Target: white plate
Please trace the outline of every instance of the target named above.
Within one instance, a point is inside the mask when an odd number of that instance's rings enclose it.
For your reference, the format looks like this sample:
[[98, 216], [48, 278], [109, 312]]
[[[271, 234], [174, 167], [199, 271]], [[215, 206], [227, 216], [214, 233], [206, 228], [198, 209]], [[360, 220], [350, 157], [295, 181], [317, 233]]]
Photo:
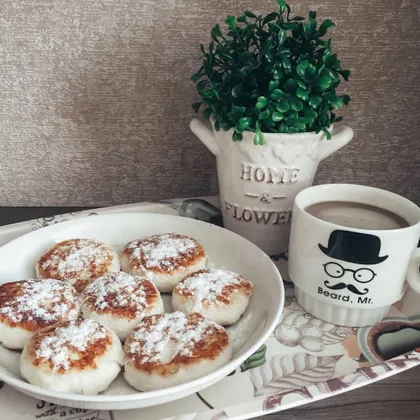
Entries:
[[55, 243], [69, 238], [87, 238], [96, 239], [114, 245], [119, 252], [126, 243], [139, 237], [158, 233], [173, 232], [189, 235], [198, 240], [205, 248], [213, 265], [226, 268], [241, 274], [253, 282], [254, 292], [247, 311], [237, 324], [228, 329], [234, 348], [234, 356], [231, 362], [214, 372], [196, 380], [173, 387], [151, 392], [138, 392], [129, 386], [120, 375], [102, 395], [92, 396], [54, 392], [27, 383], [19, 376], [19, 353], [0, 347], [0, 379], [24, 393], [36, 398], [61, 405], [92, 409], [113, 410], [139, 408], [160, 404], [184, 397], [211, 385], [224, 377], [234, 370], [266, 341], [274, 327], [279, 323], [284, 301], [284, 291], [281, 276], [270, 258], [257, 247], [245, 239], [229, 231], [208, 223], [181, 217], [158, 214], [143, 214], [128, 213], [101, 215], [62, 223], [47, 227], [23, 236], [3, 246], [0, 250], [0, 284], [35, 277], [34, 267], [39, 256]]

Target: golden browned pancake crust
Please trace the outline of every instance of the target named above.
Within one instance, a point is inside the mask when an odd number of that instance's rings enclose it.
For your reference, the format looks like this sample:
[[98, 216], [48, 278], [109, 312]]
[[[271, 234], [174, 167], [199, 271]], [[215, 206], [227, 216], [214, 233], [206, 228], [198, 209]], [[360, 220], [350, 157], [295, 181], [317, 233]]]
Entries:
[[252, 294], [253, 286], [251, 282], [238, 274], [220, 269], [204, 269], [191, 274], [187, 276], [180, 282], [176, 286], [175, 292], [184, 297], [193, 297], [199, 300], [203, 304], [210, 305], [219, 303], [222, 304], [230, 304], [232, 296], [238, 292], [242, 293], [249, 297]]
[[[135, 368], [146, 373], [156, 373], [162, 376], [168, 376], [177, 372], [180, 368], [206, 360], [215, 360], [229, 344], [229, 340], [227, 332], [224, 328], [206, 319], [197, 313], [187, 315], [179, 312], [169, 314], [148, 316], [139, 324], [128, 338], [124, 345], [125, 357]], [[171, 347], [174, 352], [174, 357], [168, 361], [160, 360], [159, 355], [159, 348], [163, 345]]]
[[205, 257], [205, 249], [195, 240], [187, 236], [179, 234], [169, 233], [167, 234], [155, 235], [134, 241], [126, 245], [122, 253], [128, 260], [132, 269], [137, 269], [142, 268], [149, 271], [160, 273], [170, 273], [179, 269], [184, 269], [195, 264], [201, 259]]
[[11, 327], [17, 327], [30, 331], [36, 331], [42, 328], [73, 318], [77, 317], [78, 309], [78, 304], [76, 290], [69, 284], [58, 280], [48, 279], [42, 280], [29, 280], [7, 283], [0, 285], [0, 321]]
[[104, 326], [91, 320], [84, 320], [80, 319], [60, 323], [36, 333], [27, 344], [28, 356], [35, 366], [45, 365], [54, 372], [63, 374], [69, 371], [91, 369], [95, 369], [97, 366], [95, 360], [105, 354], [112, 342], [112, 337], [109, 330]]
[[150, 281], [144, 278], [136, 277], [122, 272], [108, 274], [98, 279], [94, 280], [91, 284], [87, 286], [83, 293], [83, 301], [88, 310], [100, 314], [111, 314], [114, 316], [135, 319], [139, 317], [146, 308], [151, 306], [160, 298], [160, 294], [154, 284]]
[[114, 257], [111, 247], [103, 243], [87, 239], [70, 239], [58, 243], [48, 250], [39, 260], [37, 265], [39, 278], [52, 278], [62, 280], [76, 280], [74, 286], [79, 293], [91, 280], [100, 277], [109, 272]]

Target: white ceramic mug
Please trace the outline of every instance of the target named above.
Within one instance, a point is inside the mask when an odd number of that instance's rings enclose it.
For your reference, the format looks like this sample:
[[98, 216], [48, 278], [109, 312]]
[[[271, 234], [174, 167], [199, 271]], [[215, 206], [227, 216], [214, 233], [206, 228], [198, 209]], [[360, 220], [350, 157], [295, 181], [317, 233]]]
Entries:
[[[410, 201], [396, 194], [384, 190], [360, 185], [331, 184], [312, 187], [300, 192], [295, 199], [289, 249], [289, 275], [294, 284], [298, 303], [306, 310], [318, 318], [338, 325], [355, 326], [363, 326], [370, 325], [382, 319], [389, 311], [391, 305], [401, 299], [406, 289], [406, 278], [413, 289], [420, 293], [420, 249], [417, 248], [420, 235], [420, 208]], [[371, 205], [393, 213], [405, 220], [409, 227], [384, 230], [363, 229], [335, 224], [310, 214], [305, 210], [313, 204], [340, 201]]]

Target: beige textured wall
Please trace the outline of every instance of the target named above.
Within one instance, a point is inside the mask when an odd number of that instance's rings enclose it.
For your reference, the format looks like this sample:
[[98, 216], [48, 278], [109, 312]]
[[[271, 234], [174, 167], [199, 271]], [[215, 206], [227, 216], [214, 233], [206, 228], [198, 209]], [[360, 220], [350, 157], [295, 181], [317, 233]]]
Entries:
[[[189, 76], [197, 68], [198, 43], [208, 39], [209, 30], [216, 21], [222, 21], [227, 14], [237, 13], [247, 8], [263, 12], [274, 8], [275, 1], [185, 0], [92, 0], [52, 1], [31, 0], [19, 1], [3, 0], [0, 4], [0, 205], [105, 205], [154, 199], [217, 193], [217, 185], [214, 158], [189, 131], [188, 123], [193, 114], [189, 107], [195, 96]], [[317, 182], [351, 182], [364, 183], [391, 189], [420, 202], [420, 144], [419, 140], [420, 70], [420, 39], [418, 35], [420, 4], [419, 0], [321, 0], [323, 1], [293, 1], [295, 12], [306, 13], [308, 6], [315, 7], [323, 17], [333, 18], [338, 25], [333, 43], [345, 66], [353, 69], [353, 77], [347, 88], [353, 99], [350, 107], [345, 110], [346, 122], [355, 129], [356, 136], [351, 144], [321, 165]]]

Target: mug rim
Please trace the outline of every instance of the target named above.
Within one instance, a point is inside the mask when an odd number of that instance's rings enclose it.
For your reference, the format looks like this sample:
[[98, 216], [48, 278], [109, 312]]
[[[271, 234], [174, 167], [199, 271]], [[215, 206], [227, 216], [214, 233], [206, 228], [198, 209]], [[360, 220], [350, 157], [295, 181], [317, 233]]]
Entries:
[[[369, 186], [360, 184], [329, 183], [331, 184], [322, 184], [308, 187], [297, 194], [294, 201], [294, 211], [296, 208], [312, 220], [332, 228], [342, 227], [344, 226], [320, 219], [306, 211], [305, 208], [315, 204], [331, 201], [346, 201], [331, 197], [328, 199], [319, 199], [307, 204], [302, 205], [302, 200], [306, 198], [310, 194], [316, 194], [317, 191], [324, 190], [334, 190], [346, 188], [354, 190], [369, 191], [388, 196], [388, 198], [396, 200], [407, 209], [413, 213], [417, 213], [417, 221], [412, 223], [405, 217], [399, 213], [395, 212], [398, 216], [402, 217], [409, 225], [409, 226], [392, 229], [366, 229], [346, 226], [346, 229], [358, 232], [374, 232], [383, 234], [385, 232], [390, 234], [420, 227], [420, 207], [410, 200], [400, 195], [384, 189]], [[384, 207], [376, 205], [364, 200], [359, 203], [363, 203], [389, 211], [391, 211]], [[348, 202], [358, 202], [349, 199]]]

